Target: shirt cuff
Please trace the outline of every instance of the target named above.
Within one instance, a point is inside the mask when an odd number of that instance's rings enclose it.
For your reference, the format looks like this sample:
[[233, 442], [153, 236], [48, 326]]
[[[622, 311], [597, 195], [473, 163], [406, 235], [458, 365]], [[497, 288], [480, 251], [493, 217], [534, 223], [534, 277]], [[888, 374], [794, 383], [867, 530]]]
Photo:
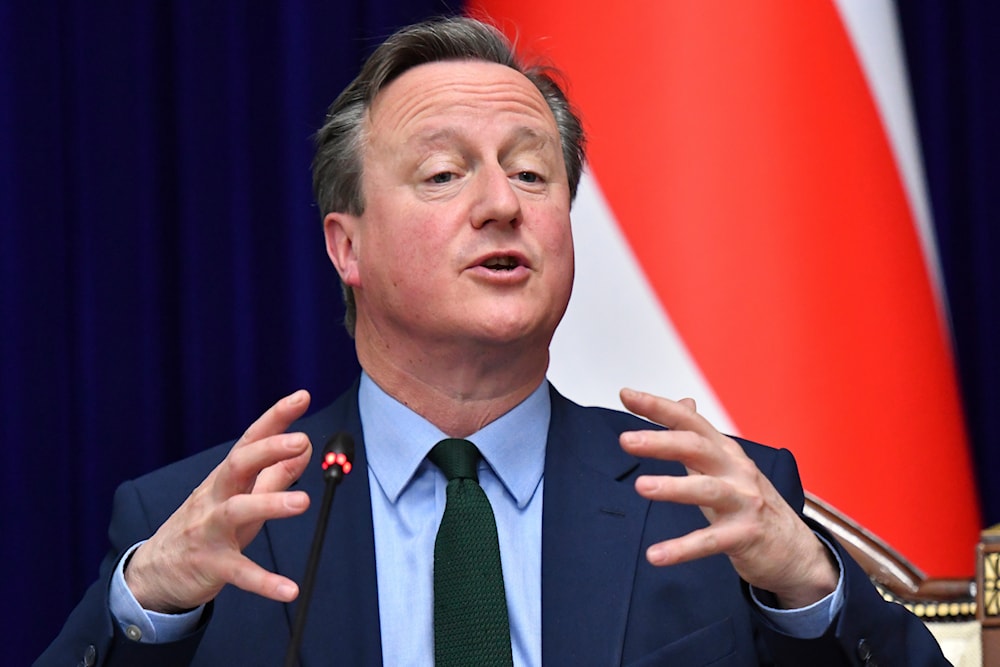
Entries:
[[830, 626], [843, 605], [844, 567], [839, 554], [822, 535], [816, 535], [835, 557], [839, 570], [838, 582], [834, 591], [818, 601], [803, 608], [791, 609], [778, 609], [764, 604], [757, 596], [754, 588], [750, 586], [750, 595], [761, 612], [777, 630], [799, 639], [813, 639], [822, 636]]
[[167, 614], [144, 609], [136, 599], [126, 584], [124, 576], [124, 567], [133, 553], [144, 542], [140, 542], [130, 548], [119, 561], [111, 579], [109, 594], [109, 603], [110, 611], [123, 632], [131, 639], [145, 643], [166, 643], [178, 640], [193, 632], [197, 627], [204, 609], [204, 605], [187, 612], [176, 614]]

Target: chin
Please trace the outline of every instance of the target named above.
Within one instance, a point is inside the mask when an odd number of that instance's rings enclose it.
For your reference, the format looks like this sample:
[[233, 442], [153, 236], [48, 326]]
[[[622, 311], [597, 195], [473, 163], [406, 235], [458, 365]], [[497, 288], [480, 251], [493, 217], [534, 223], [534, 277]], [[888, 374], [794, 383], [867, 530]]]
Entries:
[[552, 337], [558, 321], [551, 322], [537, 318], [524, 318], [491, 318], [481, 330], [481, 335], [488, 340], [499, 345], [508, 345], [516, 343], [523, 343], [547, 347]]
[[466, 322], [466, 326], [458, 325], [454, 330], [467, 332], [471, 338], [483, 343], [492, 343], [498, 345], [507, 345], [522, 343], [547, 347], [566, 308], [565, 302], [548, 298], [542, 299], [536, 297], [531, 299], [494, 299], [486, 301], [472, 300], [465, 302], [465, 307], [461, 313], [451, 313]]

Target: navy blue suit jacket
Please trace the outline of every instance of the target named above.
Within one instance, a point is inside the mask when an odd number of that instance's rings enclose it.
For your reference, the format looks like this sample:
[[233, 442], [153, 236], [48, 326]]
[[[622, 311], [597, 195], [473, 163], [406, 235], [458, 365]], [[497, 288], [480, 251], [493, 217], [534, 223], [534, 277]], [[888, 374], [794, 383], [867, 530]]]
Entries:
[[[551, 422], [545, 461], [542, 555], [542, 652], [545, 666], [568, 665], [862, 665], [867, 654], [880, 665], [948, 665], [922, 623], [899, 606], [884, 602], [862, 571], [842, 552], [846, 567], [846, 604], [828, 634], [814, 641], [796, 640], [771, 629], [748, 601], [746, 587], [723, 555], [665, 568], [651, 567], [643, 556], [648, 545], [707, 525], [700, 509], [671, 503], [651, 503], [637, 495], [632, 484], [638, 474], [685, 474], [679, 463], [635, 459], [617, 446], [620, 432], [650, 426], [629, 414], [575, 405], [553, 390]], [[122, 485], [116, 494], [109, 533], [113, 547], [95, 582], [37, 665], [75, 665], [89, 654], [105, 665], [281, 665], [296, 606], [281, 604], [227, 586], [208, 607], [197, 632], [182, 641], [161, 645], [141, 645], [126, 639], [108, 614], [108, 577], [123, 550], [152, 533], [226, 455], [230, 442]], [[337, 491], [301, 654], [302, 665], [379, 665], [381, 656], [373, 535], [367, 466], [355, 388], [329, 406], [291, 427], [307, 433], [318, 450], [328, 437], [341, 429], [352, 433], [358, 446], [355, 467]], [[296, 485], [315, 501], [303, 516], [268, 522], [245, 553], [264, 567], [301, 581], [322, 492], [321, 470], [314, 461]], [[804, 499], [793, 458], [788, 452], [741, 441], [750, 456], [794, 507], [801, 510]]]

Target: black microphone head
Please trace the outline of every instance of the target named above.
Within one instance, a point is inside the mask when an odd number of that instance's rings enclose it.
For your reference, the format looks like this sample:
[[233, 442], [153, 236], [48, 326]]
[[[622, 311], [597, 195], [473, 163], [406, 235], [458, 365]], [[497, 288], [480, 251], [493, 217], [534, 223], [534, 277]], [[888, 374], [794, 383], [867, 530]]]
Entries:
[[325, 445], [321, 464], [324, 471], [324, 477], [339, 482], [342, 477], [350, 472], [352, 468], [355, 449], [355, 442], [349, 433], [342, 431], [335, 434], [328, 439]]

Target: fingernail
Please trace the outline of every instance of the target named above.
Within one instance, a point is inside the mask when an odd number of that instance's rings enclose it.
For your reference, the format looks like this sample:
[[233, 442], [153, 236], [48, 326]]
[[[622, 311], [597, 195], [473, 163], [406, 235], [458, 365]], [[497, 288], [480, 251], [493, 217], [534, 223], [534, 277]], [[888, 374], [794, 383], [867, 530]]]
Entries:
[[653, 564], [657, 564], [666, 560], [667, 556], [667, 549], [660, 545], [652, 545], [647, 551], [647, 560]]
[[293, 600], [297, 595], [297, 587], [291, 584], [283, 583], [278, 586], [276, 590], [279, 597], [284, 600], [289, 601]]
[[636, 482], [636, 490], [642, 492], [655, 492], [659, 487], [658, 481], [651, 477], [639, 477]]
[[308, 498], [303, 492], [294, 492], [286, 495], [285, 500], [286, 507], [290, 509], [297, 510], [304, 508], [308, 503]]
[[303, 390], [299, 390], [294, 393], [288, 397], [287, 401], [289, 405], [298, 405], [304, 400], [306, 392]]
[[637, 433], [631, 432], [625, 432], [620, 435], [620, 443], [624, 445], [636, 445], [641, 441]]

